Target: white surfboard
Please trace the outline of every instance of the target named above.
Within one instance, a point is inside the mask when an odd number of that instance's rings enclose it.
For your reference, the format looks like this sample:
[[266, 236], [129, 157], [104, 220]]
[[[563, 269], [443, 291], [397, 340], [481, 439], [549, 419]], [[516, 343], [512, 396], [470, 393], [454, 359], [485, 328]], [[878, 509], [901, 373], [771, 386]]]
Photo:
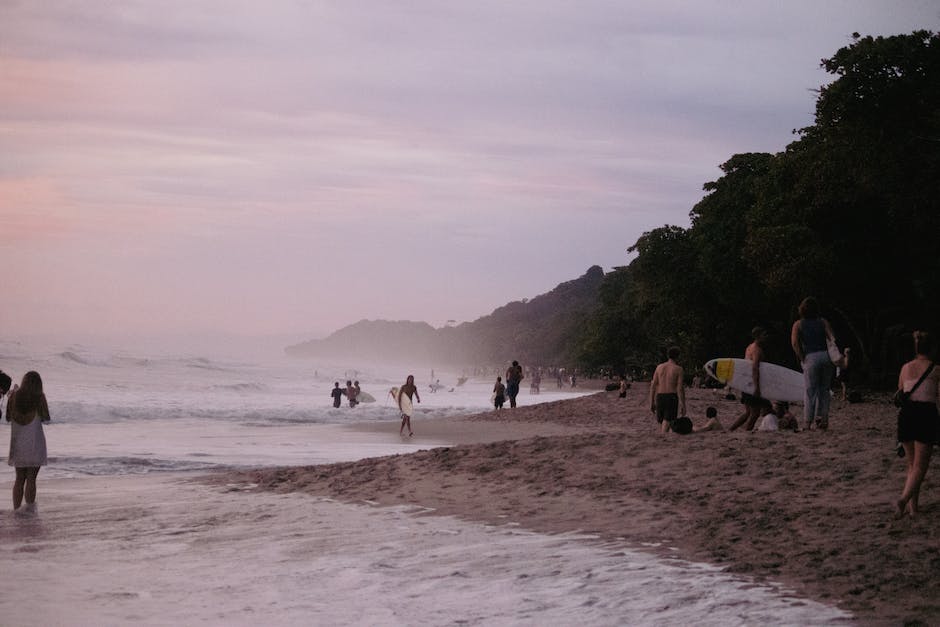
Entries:
[[[782, 366], [766, 362], [760, 362], [761, 397], [774, 401], [799, 402], [804, 401], [804, 379], [802, 373]], [[753, 361], [737, 358], [719, 358], [707, 362], [704, 367], [707, 374], [714, 379], [742, 392], [750, 394], [754, 394], [753, 369]]]
[[405, 394], [399, 391], [398, 395], [400, 399], [400, 413], [408, 416], [412, 416], [413, 412], [413, 404], [411, 399]]
[[360, 392], [357, 397], [357, 401], [364, 403], [368, 403], [375, 402], [375, 397], [370, 394], [366, 392]]

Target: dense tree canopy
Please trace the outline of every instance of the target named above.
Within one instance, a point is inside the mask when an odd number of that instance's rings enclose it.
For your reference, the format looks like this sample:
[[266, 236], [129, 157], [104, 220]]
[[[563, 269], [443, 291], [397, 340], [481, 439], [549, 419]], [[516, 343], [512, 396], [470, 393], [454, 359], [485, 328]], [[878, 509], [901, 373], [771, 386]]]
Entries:
[[799, 138], [777, 154], [737, 154], [722, 165], [723, 177], [704, 186], [707, 195], [690, 211], [691, 228], [665, 226], [642, 235], [629, 250], [637, 255], [630, 264], [606, 275], [598, 309], [583, 333], [581, 356], [585, 366], [646, 367], [660, 359], [668, 343], [682, 346], [687, 365], [699, 365], [709, 357], [742, 353], [752, 326], [759, 324], [773, 331], [771, 353], [777, 362], [795, 364], [788, 347], [788, 331], [798, 303], [807, 294], [819, 298], [841, 344], [855, 347], [865, 370], [882, 381], [896, 373], [901, 334], [915, 327], [936, 329], [940, 308], [940, 258], [936, 241], [940, 230], [940, 36], [922, 30], [908, 35], [872, 38], [855, 35], [853, 43], [821, 63], [836, 79], [819, 89], [814, 125], [797, 131]]

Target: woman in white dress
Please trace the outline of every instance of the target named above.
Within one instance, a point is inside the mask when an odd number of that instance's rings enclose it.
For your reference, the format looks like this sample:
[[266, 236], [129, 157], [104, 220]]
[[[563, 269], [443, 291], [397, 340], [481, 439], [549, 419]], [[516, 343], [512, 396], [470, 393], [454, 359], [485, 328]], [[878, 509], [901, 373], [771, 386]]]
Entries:
[[[47, 464], [47, 452], [42, 423], [50, 420], [47, 402], [44, 394], [40, 375], [34, 371], [25, 373], [20, 386], [14, 386], [8, 399], [6, 417], [11, 423], [11, 438], [8, 465], [15, 467], [16, 476], [13, 488], [13, 507], [19, 513], [31, 513], [35, 512], [36, 488], [36, 481], [40, 467]], [[26, 504], [20, 507], [25, 497]]]

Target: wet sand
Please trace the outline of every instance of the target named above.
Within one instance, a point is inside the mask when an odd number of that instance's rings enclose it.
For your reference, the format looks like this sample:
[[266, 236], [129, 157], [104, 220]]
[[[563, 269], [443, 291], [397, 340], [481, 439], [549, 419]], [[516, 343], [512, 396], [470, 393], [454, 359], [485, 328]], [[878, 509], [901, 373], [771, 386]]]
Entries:
[[[339, 464], [221, 473], [211, 482], [257, 484], [254, 490], [309, 493], [349, 501], [434, 508], [434, 513], [500, 525], [511, 521], [534, 531], [553, 533], [581, 532], [657, 553], [674, 546], [681, 558], [711, 563], [762, 582], [781, 582], [799, 595], [848, 610], [863, 624], [895, 624], [906, 621], [940, 622], [940, 490], [933, 467], [922, 489], [920, 516], [895, 520], [891, 509], [904, 481], [905, 461], [895, 454], [895, 411], [884, 396], [855, 405], [834, 401], [829, 432], [709, 432], [684, 436], [660, 434], [647, 408], [646, 386], [636, 384], [625, 400], [604, 392], [572, 400], [438, 421], [413, 420], [416, 445], [426, 441], [430, 450]], [[690, 390], [689, 413], [699, 425], [709, 404], [717, 407], [721, 421], [728, 426], [742, 407], [714, 390]], [[397, 424], [381, 423], [354, 427], [398, 436]], [[435, 446], [440, 441], [460, 443], [449, 447]]]

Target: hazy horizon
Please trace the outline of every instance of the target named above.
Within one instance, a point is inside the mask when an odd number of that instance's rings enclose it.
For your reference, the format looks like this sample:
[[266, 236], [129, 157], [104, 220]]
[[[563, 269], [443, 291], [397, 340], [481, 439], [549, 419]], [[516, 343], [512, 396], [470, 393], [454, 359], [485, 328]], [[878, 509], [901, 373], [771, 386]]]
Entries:
[[84, 3], [0, 1], [0, 143], [0, 263], [7, 273], [0, 323], [5, 338], [60, 338], [65, 341], [234, 341], [240, 338], [278, 338], [287, 343], [317, 338], [363, 319], [426, 321], [433, 326], [474, 320], [509, 302], [537, 296], [599, 264], [606, 271], [629, 262], [627, 250], [643, 232], [668, 224], [688, 226], [688, 213], [733, 153], [783, 151], [797, 129], [812, 124], [817, 87], [831, 81], [819, 62], [852, 42], [851, 34], [890, 35], [940, 27], [940, 9], [932, 2], [849, 1], [772, 3], [589, 2], [317, 3], [227, 1]]

